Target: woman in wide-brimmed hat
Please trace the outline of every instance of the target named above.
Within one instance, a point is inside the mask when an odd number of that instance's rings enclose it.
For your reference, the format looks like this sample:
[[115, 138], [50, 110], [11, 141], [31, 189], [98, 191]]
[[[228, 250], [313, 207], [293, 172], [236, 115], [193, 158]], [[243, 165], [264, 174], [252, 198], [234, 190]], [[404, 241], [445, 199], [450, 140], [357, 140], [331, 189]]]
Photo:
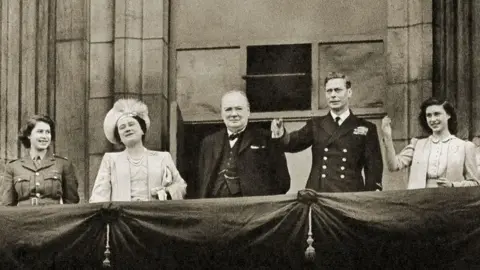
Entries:
[[107, 139], [114, 144], [121, 144], [125, 146], [125, 150], [121, 152], [105, 153], [93, 187], [90, 202], [119, 201], [146, 201], [171, 199], [176, 200], [184, 198], [187, 185], [180, 175], [169, 153], [149, 150], [144, 147], [145, 134], [149, 128], [150, 124], [147, 106], [141, 101], [134, 99], [119, 99], [107, 114], [104, 121], [104, 131]]

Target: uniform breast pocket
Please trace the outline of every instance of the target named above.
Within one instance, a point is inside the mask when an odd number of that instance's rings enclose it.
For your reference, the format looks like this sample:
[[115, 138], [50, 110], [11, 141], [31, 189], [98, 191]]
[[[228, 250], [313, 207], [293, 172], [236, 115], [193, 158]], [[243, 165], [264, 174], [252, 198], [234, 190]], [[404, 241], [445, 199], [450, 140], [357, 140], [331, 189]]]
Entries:
[[28, 176], [16, 176], [14, 179], [14, 184], [15, 190], [17, 194], [19, 199], [23, 198], [28, 197], [30, 196], [31, 188], [30, 184], [30, 180]]
[[56, 199], [56, 198], [60, 198], [62, 194], [62, 179], [60, 174], [56, 173], [49, 173], [45, 175], [44, 179], [44, 183], [43, 187], [45, 196], [50, 197]]

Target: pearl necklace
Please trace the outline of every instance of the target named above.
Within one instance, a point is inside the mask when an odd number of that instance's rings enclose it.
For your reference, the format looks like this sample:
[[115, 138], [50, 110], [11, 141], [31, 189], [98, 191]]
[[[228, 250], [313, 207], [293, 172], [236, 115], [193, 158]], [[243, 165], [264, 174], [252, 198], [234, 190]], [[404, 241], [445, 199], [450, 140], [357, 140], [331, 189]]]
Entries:
[[131, 155], [127, 155], [127, 157], [128, 161], [134, 165], [138, 165], [141, 164], [145, 156], [146, 155], [141, 155], [143, 156], [139, 159], [134, 159], [131, 157], [129, 156]]

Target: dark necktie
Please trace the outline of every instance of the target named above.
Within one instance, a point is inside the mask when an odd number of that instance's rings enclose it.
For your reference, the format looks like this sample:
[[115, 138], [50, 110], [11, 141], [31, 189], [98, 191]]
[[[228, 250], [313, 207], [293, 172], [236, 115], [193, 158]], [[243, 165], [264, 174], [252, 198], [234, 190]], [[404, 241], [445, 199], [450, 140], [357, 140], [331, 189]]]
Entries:
[[234, 140], [238, 138], [240, 136], [241, 132], [237, 133], [234, 133], [229, 135], [228, 137], [230, 141]]
[[41, 161], [40, 156], [35, 156], [33, 160], [35, 165], [37, 168], [41, 167]]
[[335, 119], [336, 124], [337, 124], [339, 127], [340, 123], [341, 118], [337, 116]]

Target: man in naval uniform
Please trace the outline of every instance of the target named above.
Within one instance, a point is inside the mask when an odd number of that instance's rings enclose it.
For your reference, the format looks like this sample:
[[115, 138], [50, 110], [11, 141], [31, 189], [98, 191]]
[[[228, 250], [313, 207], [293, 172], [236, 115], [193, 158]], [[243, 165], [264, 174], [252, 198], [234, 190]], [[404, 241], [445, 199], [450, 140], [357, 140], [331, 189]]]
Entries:
[[[376, 126], [372, 123], [355, 116], [349, 108], [349, 100], [352, 95], [351, 82], [344, 74], [333, 72], [328, 74], [324, 82], [326, 98], [330, 111], [327, 115], [310, 119], [301, 129], [291, 133], [286, 132], [281, 119], [274, 119], [271, 126], [272, 136], [282, 144], [286, 152], [298, 152], [312, 146], [312, 166], [306, 187], [321, 192], [352, 192], [381, 190], [381, 184], [383, 165]], [[362, 177], [362, 169], [364, 174]]]

